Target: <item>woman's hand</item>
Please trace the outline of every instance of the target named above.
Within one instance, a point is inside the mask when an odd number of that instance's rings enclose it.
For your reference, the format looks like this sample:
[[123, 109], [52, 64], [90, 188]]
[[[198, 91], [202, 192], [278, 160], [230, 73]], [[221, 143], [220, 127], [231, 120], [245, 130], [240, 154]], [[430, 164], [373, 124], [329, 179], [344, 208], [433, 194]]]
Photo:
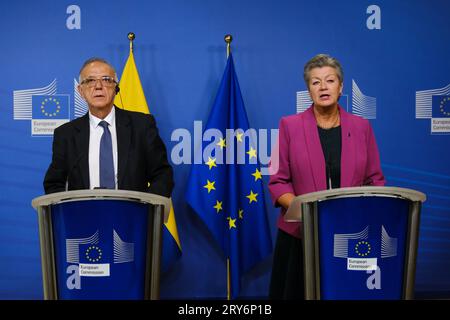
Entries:
[[277, 199], [277, 201], [281, 206], [287, 210], [289, 207], [291, 203], [295, 197], [295, 195], [291, 193], [286, 193], [282, 195]]

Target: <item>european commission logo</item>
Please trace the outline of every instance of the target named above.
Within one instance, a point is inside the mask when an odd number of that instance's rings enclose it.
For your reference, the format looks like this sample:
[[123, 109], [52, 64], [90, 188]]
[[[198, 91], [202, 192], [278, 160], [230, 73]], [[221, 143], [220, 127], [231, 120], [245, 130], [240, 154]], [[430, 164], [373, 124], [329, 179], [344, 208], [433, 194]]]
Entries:
[[111, 263], [116, 264], [130, 263], [134, 261], [134, 243], [126, 242], [122, 240], [117, 231], [113, 229], [112, 238], [113, 246], [112, 250], [99, 242], [99, 230], [90, 236], [85, 238], [78, 238], [66, 239], [66, 260], [69, 265], [66, 271], [68, 275], [66, 283], [68, 290], [81, 289], [81, 277], [111, 277], [111, 271], [110, 269]]
[[443, 88], [420, 91], [416, 91], [416, 119], [431, 119], [431, 134], [450, 134], [450, 84]]
[[378, 260], [397, 256], [398, 241], [396, 237], [391, 237], [384, 226], [381, 226], [381, 232], [373, 237], [369, 237], [369, 226], [359, 232], [348, 234], [334, 234], [333, 256], [337, 258], [342, 258], [347, 260], [347, 271], [365, 271], [374, 274], [370, 277], [378, 280], [368, 279], [367, 285], [369, 289], [381, 289], [381, 281], [379, 275], [381, 272], [379, 265]]
[[77, 90], [78, 83], [75, 78], [73, 82], [74, 98], [74, 113], [72, 118], [70, 112], [70, 94], [57, 94], [57, 79], [54, 79], [50, 84], [44, 87], [32, 89], [18, 90], [13, 90], [13, 102], [14, 120], [24, 120], [31, 121], [31, 136], [51, 136], [56, 128], [74, 118], [80, 117], [86, 113], [88, 109], [86, 102], [82, 99]]
[[[356, 82], [356, 81], [352, 79], [352, 86], [351, 109], [351, 113], [358, 115], [366, 119], [376, 119], [377, 110], [376, 99], [375, 97], [371, 97], [363, 94]], [[308, 91], [297, 91], [297, 101], [296, 108], [297, 114], [304, 111], [311, 106], [312, 102]], [[339, 103], [346, 111], [350, 112], [350, 100], [348, 94], [344, 94], [339, 98]]]

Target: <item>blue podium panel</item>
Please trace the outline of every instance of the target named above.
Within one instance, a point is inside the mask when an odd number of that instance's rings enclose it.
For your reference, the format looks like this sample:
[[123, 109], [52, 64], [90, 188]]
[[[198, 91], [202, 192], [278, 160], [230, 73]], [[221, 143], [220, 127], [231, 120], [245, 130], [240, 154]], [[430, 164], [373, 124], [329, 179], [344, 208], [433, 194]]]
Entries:
[[405, 250], [408, 224], [409, 205], [408, 201], [396, 198], [372, 197], [359, 197], [355, 198], [341, 198], [318, 202], [318, 226], [320, 270], [320, 289], [321, 299], [365, 299], [401, 299], [404, 277]]
[[55, 252], [55, 257], [58, 299], [144, 299], [145, 285], [146, 252], [149, 204], [119, 200], [89, 200], [63, 203], [52, 206], [52, 218]]

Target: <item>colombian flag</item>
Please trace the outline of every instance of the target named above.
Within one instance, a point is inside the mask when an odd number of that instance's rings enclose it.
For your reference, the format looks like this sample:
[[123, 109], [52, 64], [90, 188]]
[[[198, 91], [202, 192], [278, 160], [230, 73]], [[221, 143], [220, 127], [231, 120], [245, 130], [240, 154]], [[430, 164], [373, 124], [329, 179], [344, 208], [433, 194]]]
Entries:
[[[119, 107], [131, 111], [135, 111], [149, 114], [149, 108], [144, 93], [136, 66], [133, 53], [133, 49], [130, 46], [130, 53], [124, 68], [119, 85], [120, 89], [120, 96], [116, 94], [114, 104]], [[173, 206], [171, 205], [169, 216], [164, 228], [163, 233], [162, 264], [161, 268], [164, 273], [170, 266], [181, 254], [181, 246], [178, 234]]]

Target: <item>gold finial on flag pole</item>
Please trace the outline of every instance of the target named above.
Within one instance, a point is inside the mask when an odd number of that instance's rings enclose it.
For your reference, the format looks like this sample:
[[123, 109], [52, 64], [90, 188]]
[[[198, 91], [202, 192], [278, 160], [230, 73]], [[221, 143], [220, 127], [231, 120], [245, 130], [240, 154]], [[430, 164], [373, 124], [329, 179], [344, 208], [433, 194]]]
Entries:
[[133, 42], [135, 38], [135, 34], [133, 32], [129, 32], [127, 36], [130, 41], [130, 51], [133, 51]]
[[227, 58], [229, 57], [231, 50], [231, 49], [230, 45], [233, 39], [232, 35], [230, 34], [226, 34], [228, 35], [225, 35], [224, 39], [227, 44]]

